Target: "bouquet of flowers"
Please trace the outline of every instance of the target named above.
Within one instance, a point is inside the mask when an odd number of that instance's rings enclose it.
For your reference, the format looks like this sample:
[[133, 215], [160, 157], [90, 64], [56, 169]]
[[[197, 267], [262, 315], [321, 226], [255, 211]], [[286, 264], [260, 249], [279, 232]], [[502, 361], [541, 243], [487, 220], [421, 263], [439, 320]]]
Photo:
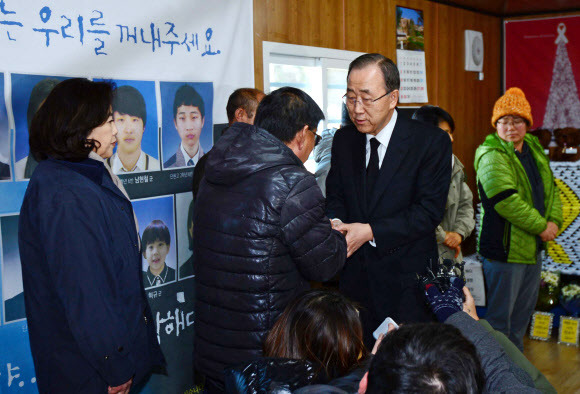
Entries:
[[562, 286], [560, 300], [563, 308], [567, 310], [573, 317], [578, 317], [580, 313], [580, 285], [573, 283], [571, 283], [563, 287]]
[[555, 272], [541, 271], [541, 277], [540, 286], [537, 303], [536, 305], [536, 309], [542, 311], [549, 311], [558, 304], [558, 299], [560, 279], [560, 272]]

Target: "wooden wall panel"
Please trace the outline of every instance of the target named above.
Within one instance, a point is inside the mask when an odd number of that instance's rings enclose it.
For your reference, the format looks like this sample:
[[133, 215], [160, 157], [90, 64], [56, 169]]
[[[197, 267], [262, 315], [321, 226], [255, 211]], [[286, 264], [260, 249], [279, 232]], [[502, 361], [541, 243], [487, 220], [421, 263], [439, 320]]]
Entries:
[[263, 89], [263, 70], [262, 41], [268, 41], [292, 44], [322, 47], [338, 49], [344, 49], [343, 0], [254, 0], [254, 58], [255, 84], [256, 88]]
[[[473, 164], [475, 149], [482, 143], [486, 135], [494, 131], [490, 124], [490, 120], [494, 103], [501, 94], [501, 19], [455, 8], [440, 6], [438, 12], [438, 25], [439, 53], [437, 54], [438, 86], [431, 99], [433, 103], [447, 110], [454, 118], [456, 125], [454, 152], [465, 166], [469, 184], [475, 192], [475, 175]], [[479, 81], [475, 72], [464, 71], [464, 33], [465, 29], [482, 31], [484, 39], [484, 81]]]

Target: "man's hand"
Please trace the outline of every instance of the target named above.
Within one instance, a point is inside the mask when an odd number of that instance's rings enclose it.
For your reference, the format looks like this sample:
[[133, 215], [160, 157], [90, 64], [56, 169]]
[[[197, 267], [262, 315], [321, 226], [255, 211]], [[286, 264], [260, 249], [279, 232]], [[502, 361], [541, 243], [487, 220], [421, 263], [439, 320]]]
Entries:
[[133, 379], [132, 377], [129, 381], [119, 386], [111, 387], [110, 385], [108, 388], [108, 394], [128, 394], [130, 390], [132, 383]]
[[474, 299], [467, 286], [463, 286], [463, 292], [465, 296], [465, 300], [463, 303], [463, 311], [465, 312], [475, 320], [479, 320], [479, 318], [476, 312], [476, 308], [475, 304]]
[[460, 253], [461, 253], [461, 246], [456, 246], [458, 247], [454, 248], [455, 252], [455, 256], [453, 257], [458, 258]]
[[455, 232], [447, 232], [446, 230], [446, 235], [443, 244], [449, 247], [449, 248], [456, 249], [462, 242], [462, 236], [459, 234]]
[[389, 323], [388, 327], [387, 334], [385, 334], [381, 333], [375, 343], [371, 352], [372, 355], [376, 354], [381, 343], [385, 336], [386, 335], [397, 329], [395, 327], [393, 324]]
[[347, 258], [351, 256], [355, 252], [365, 243], [369, 241], [373, 240], [374, 237], [371, 226], [367, 223], [353, 223], [347, 224], [343, 223], [335, 227], [335, 229], [341, 232], [346, 233], [347, 251]]
[[344, 223], [341, 221], [343, 220], [336, 218], [332, 219], [330, 219], [330, 221], [332, 229], [339, 231], [344, 235], [346, 235], [346, 231], [341, 231], [337, 228]]
[[555, 239], [557, 235], [558, 230], [558, 226], [556, 224], [552, 222], [548, 222], [547, 225], [546, 229], [541, 233], [540, 234], [540, 238], [545, 242], [551, 241]]

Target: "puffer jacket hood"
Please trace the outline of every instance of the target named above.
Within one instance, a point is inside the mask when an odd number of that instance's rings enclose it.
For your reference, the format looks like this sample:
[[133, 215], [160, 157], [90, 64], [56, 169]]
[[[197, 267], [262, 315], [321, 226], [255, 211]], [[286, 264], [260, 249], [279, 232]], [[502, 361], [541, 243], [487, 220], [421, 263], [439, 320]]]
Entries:
[[[205, 176], [208, 182], [220, 185], [234, 185], [256, 172], [276, 167], [292, 165], [303, 165], [299, 158], [281, 141], [266, 130], [244, 123], [234, 123], [220, 139], [218, 144], [213, 148], [207, 162]], [[253, 152], [249, 156], [247, 152]]]

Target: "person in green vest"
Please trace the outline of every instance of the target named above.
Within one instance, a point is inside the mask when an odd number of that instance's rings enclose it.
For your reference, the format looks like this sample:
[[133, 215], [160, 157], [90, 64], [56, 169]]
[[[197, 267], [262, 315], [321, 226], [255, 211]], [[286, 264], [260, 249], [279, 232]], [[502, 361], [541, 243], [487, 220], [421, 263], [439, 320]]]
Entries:
[[477, 175], [477, 184], [482, 206], [481, 223], [477, 249], [483, 258], [483, 267], [487, 291], [487, 309], [486, 319], [493, 328], [503, 333], [522, 351], [524, 335], [537, 300], [542, 262], [541, 252], [545, 247], [545, 242], [554, 240], [562, 223], [562, 212], [560, 200], [548, 159], [536, 136], [527, 133], [533, 123], [530, 105], [520, 88], [509, 88], [495, 103], [491, 122], [497, 132], [489, 135], [476, 151], [474, 165]]

